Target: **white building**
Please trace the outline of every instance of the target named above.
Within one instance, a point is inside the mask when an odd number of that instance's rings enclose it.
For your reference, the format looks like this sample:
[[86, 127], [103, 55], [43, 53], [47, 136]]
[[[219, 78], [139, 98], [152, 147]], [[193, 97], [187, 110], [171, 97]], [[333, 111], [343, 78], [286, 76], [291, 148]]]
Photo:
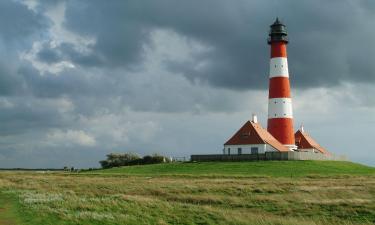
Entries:
[[256, 116], [253, 116], [253, 121], [248, 121], [227, 141], [224, 145], [223, 154], [255, 154], [276, 151], [285, 152], [290, 150], [282, 144], [271, 135], [268, 131], [261, 127], [257, 120]]

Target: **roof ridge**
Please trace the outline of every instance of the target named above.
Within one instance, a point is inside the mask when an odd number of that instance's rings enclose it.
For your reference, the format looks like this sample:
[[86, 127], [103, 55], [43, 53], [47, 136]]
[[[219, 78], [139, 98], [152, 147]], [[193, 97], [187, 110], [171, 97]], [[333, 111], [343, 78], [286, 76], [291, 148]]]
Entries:
[[[256, 135], [256, 139], [257, 139], [255, 142], [260, 140], [264, 142], [263, 143], [265, 143], [264, 141], [257, 132], [255, 128], [252, 123], [252, 122], [249, 121], [249, 120], [236, 132], [235, 133], [224, 145], [229, 145], [231, 141], [232, 142], [236, 142], [236, 141], [238, 142], [239, 140], [235, 140], [239, 135], [243, 135], [244, 134], [240, 134], [240, 132], [248, 127], [252, 128], [251, 129], [250, 132], [251, 134], [251, 130], [253, 130]], [[261, 143], [257, 143], [257, 144], [261, 144]], [[250, 136], [250, 134], [248, 135]]]

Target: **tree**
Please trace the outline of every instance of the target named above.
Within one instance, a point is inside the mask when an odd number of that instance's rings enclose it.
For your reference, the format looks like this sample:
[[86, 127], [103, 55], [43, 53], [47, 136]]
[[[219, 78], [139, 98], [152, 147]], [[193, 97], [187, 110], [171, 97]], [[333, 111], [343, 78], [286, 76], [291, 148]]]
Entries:
[[107, 159], [99, 162], [101, 164], [102, 168], [106, 168], [117, 167], [121, 166], [134, 165], [134, 163], [140, 159], [140, 158], [141, 157], [134, 153], [112, 153], [107, 155]]

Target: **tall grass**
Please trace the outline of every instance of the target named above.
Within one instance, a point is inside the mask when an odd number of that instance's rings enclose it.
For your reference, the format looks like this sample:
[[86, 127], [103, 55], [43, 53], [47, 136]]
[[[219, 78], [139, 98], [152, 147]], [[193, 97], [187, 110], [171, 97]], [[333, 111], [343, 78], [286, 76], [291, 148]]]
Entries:
[[163, 176], [159, 177], [139, 176], [120, 177], [108, 175], [104, 176], [83, 175], [73, 176], [69, 174], [53, 173], [49, 174], [27, 173], [0, 173], [0, 187], [1, 193], [13, 196], [19, 206], [23, 216], [24, 224], [263, 224], [302, 224], [373, 224], [375, 220], [375, 176], [365, 176], [327, 177], [316, 178], [302, 177], [298, 178], [282, 177], [275, 178], [267, 177], [258, 177], [238, 179], [231, 177], [205, 177]]

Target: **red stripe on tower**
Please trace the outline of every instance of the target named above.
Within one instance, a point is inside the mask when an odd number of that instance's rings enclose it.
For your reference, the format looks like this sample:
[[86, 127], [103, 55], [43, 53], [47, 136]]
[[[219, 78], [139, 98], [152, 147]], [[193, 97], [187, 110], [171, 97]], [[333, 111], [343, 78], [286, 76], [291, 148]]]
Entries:
[[277, 19], [271, 26], [268, 42], [271, 46], [270, 74], [268, 116], [268, 121], [267, 130], [281, 143], [286, 146], [291, 150], [296, 149], [294, 137], [293, 122], [292, 103], [290, 89], [289, 77], [286, 46], [288, 42], [287, 35], [286, 26]]

